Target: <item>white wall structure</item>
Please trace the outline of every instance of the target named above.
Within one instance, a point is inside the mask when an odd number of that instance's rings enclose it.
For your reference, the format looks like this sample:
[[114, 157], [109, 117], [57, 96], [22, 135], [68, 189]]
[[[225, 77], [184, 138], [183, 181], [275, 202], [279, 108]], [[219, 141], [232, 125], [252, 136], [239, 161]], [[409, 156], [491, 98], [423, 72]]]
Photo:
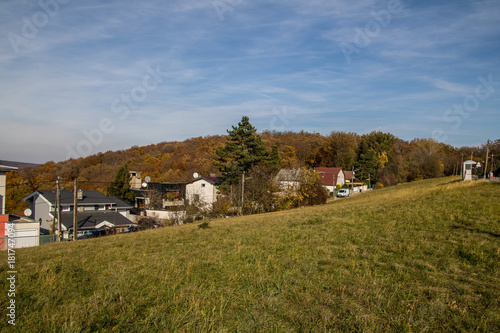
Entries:
[[464, 162], [463, 161], [462, 177], [464, 181], [471, 181], [473, 178], [473, 171], [476, 164], [476, 162], [471, 160], [468, 160]]
[[40, 231], [40, 224], [36, 221], [26, 218], [22, 218], [11, 222], [5, 222], [5, 234], [9, 239], [14, 241], [14, 248], [20, 248], [37, 246], [39, 245]]
[[6, 194], [7, 178], [6, 173], [10, 171], [18, 170], [18, 168], [16, 167], [12, 167], [8, 166], [0, 165], [0, 215], [6, 214], [5, 213], [5, 208], [6, 202], [5, 200]]
[[198, 204], [199, 208], [206, 209], [211, 209], [213, 205], [217, 200], [217, 194], [218, 192], [217, 187], [218, 183], [218, 179], [214, 177], [200, 177], [186, 184], [186, 199], [189, 204]]

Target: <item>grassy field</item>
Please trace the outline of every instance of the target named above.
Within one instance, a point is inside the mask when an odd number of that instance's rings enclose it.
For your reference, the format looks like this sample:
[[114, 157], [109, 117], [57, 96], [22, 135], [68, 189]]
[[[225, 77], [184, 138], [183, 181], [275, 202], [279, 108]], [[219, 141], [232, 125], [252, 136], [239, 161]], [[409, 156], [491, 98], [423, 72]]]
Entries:
[[[2, 322], [1, 331], [38, 332], [321, 332], [327, 331], [406, 332], [466, 331], [499, 332], [500, 322], [500, 184], [481, 182], [460, 182], [456, 177], [422, 181], [393, 187], [335, 201], [325, 205], [282, 212], [210, 221], [208, 229], [194, 224], [102, 238], [17, 250], [16, 255], [17, 276], [16, 327], [7, 325], [8, 284], [3, 282], [0, 293]], [[7, 280], [7, 253], [0, 253], [1, 281]]]

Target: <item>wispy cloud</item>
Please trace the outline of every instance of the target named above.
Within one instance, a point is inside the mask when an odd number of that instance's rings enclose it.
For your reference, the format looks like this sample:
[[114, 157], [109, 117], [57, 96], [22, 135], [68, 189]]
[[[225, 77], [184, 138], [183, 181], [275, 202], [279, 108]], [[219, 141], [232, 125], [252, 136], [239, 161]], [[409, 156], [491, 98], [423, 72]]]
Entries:
[[[3, 159], [15, 159], [39, 162], [65, 159], [65, 144], [75, 146], [85, 138], [83, 131], [98, 128], [101, 118], [111, 118], [115, 127], [92, 152], [202, 135], [220, 134], [247, 114], [259, 129], [270, 128], [274, 110], [285, 107], [296, 117], [286, 124], [286, 130], [307, 130], [325, 133], [335, 130], [365, 132], [379, 127], [403, 138], [429, 137], [433, 128], [442, 125], [444, 110], [473, 92], [478, 76], [492, 74], [495, 82], [500, 81], [498, 53], [500, 5], [497, 1], [463, 1], [443, 3], [400, 0], [404, 10], [392, 19], [348, 65], [338, 43], [352, 41], [356, 28], [364, 29], [375, 13], [388, 9], [389, 0], [344, 1], [242, 1], [220, 21], [211, 1], [193, 0], [164, 2], [155, 0], [145, 2], [88, 0], [84, 3], [75, 1], [59, 6], [58, 12], [19, 48], [19, 53], [14, 52], [7, 34], [14, 33], [21, 36], [24, 22], [43, 10], [38, 3], [24, 0], [0, 2], [0, 90], [2, 125], [0, 140], [10, 144], [0, 150]], [[163, 81], [122, 120], [112, 111], [112, 103], [141, 85], [149, 67], [161, 69]], [[499, 88], [475, 113], [474, 119], [488, 118], [498, 122]], [[476, 121], [463, 125], [462, 131], [470, 133], [470, 145], [495, 135], [496, 131], [475, 131]], [[459, 134], [449, 131], [448, 140], [450, 144], [464, 143]], [[23, 129], [23, 140], [13, 139], [18, 127]]]

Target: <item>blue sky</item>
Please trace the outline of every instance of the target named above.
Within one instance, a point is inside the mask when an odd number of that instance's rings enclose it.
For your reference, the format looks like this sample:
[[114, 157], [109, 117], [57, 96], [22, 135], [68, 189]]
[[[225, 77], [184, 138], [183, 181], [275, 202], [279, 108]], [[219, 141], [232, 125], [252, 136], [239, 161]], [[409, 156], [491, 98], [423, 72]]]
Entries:
[[500, 1], [482, 0], [469, 1], [361, 0], [355, 2], [346, 0], [278, 0], [260, 1], [238, 0], [111, 1], [45, 0], [40, 1], [4, 0], [0, 4], [0, 159], [33, 162], [56, 161], [134, 146], [224, 133], [246, 115], [258, 130], [307, 131], [328, 134], [333, 131], [365, 133], [380, 129], [407, 140], [415, 138], [434, 138], [453, 146], [478, 145], [500, 137]]

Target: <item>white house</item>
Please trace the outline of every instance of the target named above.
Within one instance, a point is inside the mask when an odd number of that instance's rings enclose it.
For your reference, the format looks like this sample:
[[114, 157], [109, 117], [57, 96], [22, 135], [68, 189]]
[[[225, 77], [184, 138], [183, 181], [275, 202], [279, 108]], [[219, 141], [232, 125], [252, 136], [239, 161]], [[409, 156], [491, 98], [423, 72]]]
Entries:
[[336, 186], [339, 185], [341, 186], [345, 184], [345, 173], [341, 168], [319, 167], [315, 169], [315, 170], [319, 175], [323, 185], [326, 188], [331, 192], [333, 192], [336, 190]]
[[186, 184], [186, 192], [185, 196], [186, 200], [189, 204], [199, 205], [200, 208], [211, 209], [213, 205], [217, 200], [218, 189], [217, 188], [220, 183], [221, 183], [219, 178], [214, 176], [207, 177], [203, 176], [197, 178], [190, 182]]
[[6, 177], [7, 172], [17, 170], [19, 168], [10, 166], [0, 165], [0, 215], [5, 214], [5, 208], [6, 202], [5, 198], [6, 194], [7, 176]]
[[281, 190], [290, 191], [297, 191], [300, 186], [300, 182], [302, 171], [302, 169], [281, 169], [275, 177], [275, 181]]

